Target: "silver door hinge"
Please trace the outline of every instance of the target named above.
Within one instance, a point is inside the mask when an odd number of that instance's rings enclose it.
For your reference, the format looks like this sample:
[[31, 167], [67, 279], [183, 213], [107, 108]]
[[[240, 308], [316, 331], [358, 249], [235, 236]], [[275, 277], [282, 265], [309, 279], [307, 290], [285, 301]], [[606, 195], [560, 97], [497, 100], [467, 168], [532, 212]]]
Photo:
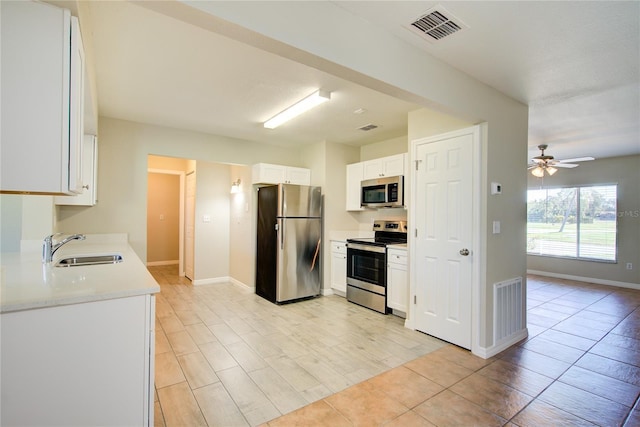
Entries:
[[417, 160], [413, 161], [415, 162], [415, 170], [418, 171], [419, 169], [419, 163], [423, 161], [421, 160]]
[[414, 305], [417, 304], [417, 297], [418, 296], [414, 295]]
[[414, 237], [416, 237], [417, 239], [418, 235], [418, 231], [416, 227], [414, 235]]

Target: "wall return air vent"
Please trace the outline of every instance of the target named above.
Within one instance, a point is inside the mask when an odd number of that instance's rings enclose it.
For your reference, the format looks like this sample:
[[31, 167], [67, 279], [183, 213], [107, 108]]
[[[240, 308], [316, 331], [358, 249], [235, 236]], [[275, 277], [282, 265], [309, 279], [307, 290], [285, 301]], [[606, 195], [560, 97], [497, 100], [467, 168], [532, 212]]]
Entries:
[[440, 5], [437, 5], [417, 19], [408, 26], [412, 31], [420, 35], [431, 42], [439, 41], [463, 29], [468, 28], [461, 20], [454, 16]]

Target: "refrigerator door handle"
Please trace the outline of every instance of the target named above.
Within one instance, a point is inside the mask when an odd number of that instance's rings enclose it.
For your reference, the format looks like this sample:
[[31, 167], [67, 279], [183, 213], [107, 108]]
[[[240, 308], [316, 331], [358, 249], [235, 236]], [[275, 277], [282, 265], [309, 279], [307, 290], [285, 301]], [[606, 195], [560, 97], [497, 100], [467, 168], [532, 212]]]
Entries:
[[281, 226], [279, 227], [280, 239], [281, 240], [280, 244], [281, 248], [279, 249], [284, 250], [284, 242], [285, 226], [285, 222], [282, 220], [278, 220], [281, 221]]

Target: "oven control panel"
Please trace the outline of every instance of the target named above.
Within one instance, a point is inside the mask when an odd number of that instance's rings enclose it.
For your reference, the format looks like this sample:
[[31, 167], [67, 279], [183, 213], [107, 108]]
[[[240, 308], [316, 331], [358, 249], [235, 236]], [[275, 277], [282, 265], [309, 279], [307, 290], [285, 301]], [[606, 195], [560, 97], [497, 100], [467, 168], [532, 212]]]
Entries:
[[394, 232], [407, 233], [407, 221], [397, 221], [379, 220], [375, 220], [373, 224], [373, 231], [379, 231]]

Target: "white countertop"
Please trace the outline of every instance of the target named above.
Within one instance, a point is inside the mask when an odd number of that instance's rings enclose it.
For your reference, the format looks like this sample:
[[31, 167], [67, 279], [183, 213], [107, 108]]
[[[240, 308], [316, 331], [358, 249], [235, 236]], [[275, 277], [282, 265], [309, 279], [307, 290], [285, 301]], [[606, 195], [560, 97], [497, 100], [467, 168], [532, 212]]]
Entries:
[[[54, 255], [53, 263], [43, 265], [41, 252], [34, 251], [14, 253], [1, 253], [0, 296], [0, 313], [111, 299], [155, 293], [160, 292], [160, 287], [128, 243], [125, 235], [88, 235], [85, 241], [71, 241], [60, 248]], [[112, 264], [66, 267], [54, 267], [56, 261], [62, 258], [78, 255], [122, 254], [123, 262]]]

